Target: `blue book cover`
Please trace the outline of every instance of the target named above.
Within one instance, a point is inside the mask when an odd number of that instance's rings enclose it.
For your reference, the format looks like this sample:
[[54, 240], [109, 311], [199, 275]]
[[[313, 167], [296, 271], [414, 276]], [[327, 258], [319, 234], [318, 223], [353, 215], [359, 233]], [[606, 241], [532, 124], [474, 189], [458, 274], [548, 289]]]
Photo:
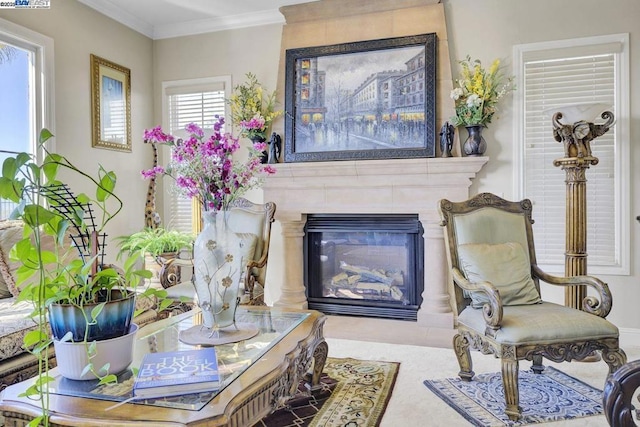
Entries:
[[216, 351], [214, 346], [191, 350], [153, 353], [149, 353], [145, 355], [139, 369], [133, 388], [134, 396], [145, 397], [149, 398], [202, 392], [216, 390], [220, 385], [220, 378], [218, 368]]

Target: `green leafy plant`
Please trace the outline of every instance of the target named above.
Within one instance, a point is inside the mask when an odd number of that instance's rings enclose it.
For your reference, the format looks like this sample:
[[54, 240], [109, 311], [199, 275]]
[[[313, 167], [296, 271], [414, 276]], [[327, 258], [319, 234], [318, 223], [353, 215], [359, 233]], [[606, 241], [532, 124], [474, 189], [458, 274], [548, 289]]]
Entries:
[[140, 231], [127, 236], [119, 236], [116, 240], [120, 246], [119, 256], [126, 254], [131, 255], [137, 252], [142, 255], [149, 254], [156, 257], [166, 253], [174, 253], [178, 252], [182, 249], [191, 247], [195, 239], [193, 235], [175, 230], [170, 230], [160, 227], [156, 228], [146, 228]]
[[[82, 171], [63, 156], [46, 150], [46, 142], [54, 136], [45, 128], [40, 133], [38, 144], [44, 158], [41, 162], [28, 153], [14, 153], [3, 162], [0, 180], [0, 198], [10, 200], [18, 204], [10, 218], [22, 220], [24, 227], [23, 239], [17, 242], [10, 252], [10, 258], [21, 263], [15, 275], [20, 292], [18, 300], [31, 302], [34, 308], [32, 315], [40, 327], [24, 335], [24, 347], [38, 358], [39, 374], [33, 385], [25, 392], [26, 396], [39, 397], [43, 414], [30, 421], [29, 426], [49, 425], [48, 411], [49, 395], [47, 384], [54, 380], [48, 373], [52, 339], [47, 322], [48, 308], [55, 303], [71, 304], [82, 309], [89, 304], [97, 304], [85, 317], [86, 327], [96, 322], [113, 289], [123, 296], [135, 291], [137, 297], [164, 298], [167, 291], [148, 288], [141, 292], [136, 289], [141, 280], [151, 277], [150, 272], [136, 268], [137, 253], [125, 260], [123, 269], [103, 264], [98, 243], [105, 227], [122, 209], [123, 203], [115, 194], [116, 174], [99, 166], [95, 177]], [[91, 197], [83, 193], [74, 196], [58, 176], [61, 170], [88, 181], [96, 191]], [[114, 374], [98, 375], [102, 368], [90, 365], [84, 370], [92, 370], [104, 383], [117, 381]], [[90, 360], [93, 346], [85, 341]], [[72, 239], [75, 247], [69, 247], [69, 235]], [[107, 294], [106, 300], [97, 297]], [[53, 241], [53, 247], [44, 244]], [[68, 334], [61, 340], [69, 340]]]

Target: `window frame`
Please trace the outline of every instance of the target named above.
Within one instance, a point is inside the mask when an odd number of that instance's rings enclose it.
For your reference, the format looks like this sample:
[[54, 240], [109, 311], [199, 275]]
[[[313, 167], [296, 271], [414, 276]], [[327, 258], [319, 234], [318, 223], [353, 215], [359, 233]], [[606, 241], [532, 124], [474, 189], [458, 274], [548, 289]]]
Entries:
[[[616, 249], [619, 254], [616, 265], [603, 265], [589, 264], [589, 273], [603, 275], [630, 275], [630, 205], [631, 201], [630, 188], [630, 91], [629, 62], [629, 33], [616, 34], [536, 43], [514, 45], [513, 50], [514, 71], [516, 87], [525, 88], [524, 67], [528, 55], [537, 54], [546, 56], [541, 59], [554, 59], [564, 50], [568, 52], [572, 49], [587, 51], [590, 47], [605, 48], [609, 45], [620, 46], [617, 52], [611, 51], [615, 59], [615, 85], [614, 102], [615, 122], [614, 163], [615, 175], [614, 180], [615, 200], [619, 202], [614, 216]], [[522, 90], [515, 90], [513, 99], [514, 119], [513, 138], [516, 142], [513, 153], [514, 175], [514, 193], [517, 199], [524, 198], [525, 171], [525, 117], [524, 94]], [[541, 268], [553, 272], [564, 273], [564, 263], [548, 265], [540, 264]], [[556, 167], [549, 164], [549, 169]], [[587, 183], [587, 194], [589, 188]], [[587, 180], [589, 175], [587, 170]]]
[[[221, 76], [167, 81], [162, 81], [162, 128], [168, 132], [170, 131], [169, 108], [169, 97], [174, 94], [181, 93], [189, 93], [195, 88], [202, 92], [207, 91], [218, 91], [221, 86], [224, 93], [224, 100], [228, 99], [231, 95], [232, 89], [232, 80], [230, 75], [225, 75]], [[171, 206], [174, 195], [170, 194], [169, 190], [172, 184], [165, 182], [161, 182], [157, 181], [156, 183], [162, 190], [163, 210], [162, 214], [163, 222], [170, 221]], [[158, 162], [163, 165], [167, 163], [170, 155], [169, 150], [162, 150], [158, 146]], [[225, 122], [225, 126], [231, 126], [230, 113], [230, 106], [225, 102], [224, 112]], [[193, 203], [192, 206], [192, 232], [198, 232], [200, 227], [196, 225], [198, 219], [193, 217]]]
[[[37, 150], [37, 146], [40, 130], [45, 127], [55, 135], [55, 110], [54, 87], [55, 78], [54, 71], [54, 42], [52, 38], [6, 20], [0, 18], [0, 38], [20, 48], [31, 51], [34, 59], [32, 80], [34, 84], [32, 91], [34, 102], [30, 104], [31, 112], [30, 124], [32, 138], [30, 151], [35, 154], [37, 162], [43, 160], [43, 150]], [[52, 139], [47, 142], [47, 149], [55, 152], [55, 143]]]

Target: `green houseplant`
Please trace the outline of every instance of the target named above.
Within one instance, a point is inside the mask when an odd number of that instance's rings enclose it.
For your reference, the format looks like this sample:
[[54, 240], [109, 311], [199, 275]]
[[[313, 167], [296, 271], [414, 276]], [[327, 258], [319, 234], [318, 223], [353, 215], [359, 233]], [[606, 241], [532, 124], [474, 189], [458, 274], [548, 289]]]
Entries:
[[[27, 153], [16, 153], [4, 160], [0, 180], [0, 198], [10, 200], [18, 204], [10, 218], [22, 220], [24, 230], [23, 238], [11, 249], [10, 258], [22, 264], [15, 273], [20, 291], [17, 301], [29, 301], [34, 307], [32, 314], [39, 327], [25, 335], [23, 345], [38, 358], [39, 376], [25, 394], [41, 398], [42, 415], [31, 421], [29, 425], [49, 425], [48, 412], [48, 383], [54, 380], [48, 373], [49, 352], [55, 337], [48, 331], [56, 324], [51, 308], [56, 305], [63, 305], [77, 310], [78, 325], [73, 326], [81, 332], [65, 332], [58, 340], [64, 342], [74, 340], [74, 334], [79, 333], [89, 361], [83, 372], [93, 372], [103, 383], [116, 381], [116, 376], [108, 371], [110, 366], [93, 366], [91, 362], [95, 357], [96, 343], [100, 338], [93, 335], [100, 326], [102, 317], [109, 314], [108, 303], [123, 298], [132, 298], [130, 295], [163, 298], [162, 291], [147, 289], [142, 293], [135, 289], [142, 279], [150, 277], [150, 272], [136, 268], [136, 254], [125, 260], [123, 270], [103, 264], [105, 227], [122, 209], [124, 203], [114, 194], [116, 174], [99, 166], [96, 176], [83, 172], [63, 156], [47, 151], [46, 142], [54, 136], [44, 128], [40, 134], [38, 147], [44, 152], [42, 161]], [[74, 195], [58, 176], [63, 169], [75, 179], [81, 178], [88, 181], [96, 191], [92, 197], [85, 194]], [[70, 248], [69, 237], [73, 242]]]
[[117, 240], [120, 246], [120, 255], [125, 254], [132, 255], [136, 252], [143, 254], [148, 254], [154, 257], [160, 256], [164, 254], [174, 254], [185, 248], [190, 248], [194, 240], [194, 236], [191, 234], [159, 227], [157, 228], [146, 228], [140, 231], [127, 236], [118, 237]]
[[119, 257], [124, 255], [131, 256], [137, 253], [144, 257], [146, 269], [152, 272], [151, 287], [155, 281], [159, 283], [163, 289], [176, 284], [180, 281], [181, 275], [180, 267], [173, 261], [178, 257], [181, 250], [192, 248], [195, 238], [192, 234], [168, 229], [162, 227], [152, 228], [147, 228], [127, 236], [121, 236], [116, 239], [120, 247]]

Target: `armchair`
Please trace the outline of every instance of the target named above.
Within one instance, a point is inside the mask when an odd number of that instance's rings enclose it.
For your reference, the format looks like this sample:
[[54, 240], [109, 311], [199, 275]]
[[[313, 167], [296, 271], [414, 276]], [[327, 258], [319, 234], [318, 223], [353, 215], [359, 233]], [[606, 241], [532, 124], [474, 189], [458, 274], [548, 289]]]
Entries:
[[258, 237], [253, 258], [247, 262], [244, 278], [244, 298], [241, 298], [241, 303], [252, 305], [264, 305], [264, 293], [271, 229], [271, 225], [274, 221], [276, 206], [272, 201], [264, 204], [255, 204], [244, 198], [234, 200], [230, 208], [229, 225], [236, 233], [250, 233]]
[[[519, 360], [533, 361], [532, 370], [539, 375], [543, 370], [542, 361], [543, 357], [555, 362], [582, 360], [599, 350], [611, 375], [626, 362], [626, 355], [619, 347], [619, 332], [617, 327], [605, 319], [611, 308], [612, 298], [607, 284], [592, 276], [560, 277], [545, 273], [537, 266], [532, 229], [531, 202], [527, 199], [517, 202], [510, 202], [489, 193], [483, 193], [463, 202], [440, 201], [438, 206], [445, 232], [445, 240], [455, 295], [458, 331], [453, 340], [453, 346], [460, 368], [459, 376], [466, 381], [472, 381], [473, 374], [470, 348], [485, 354], [491, 354], [500, 359], [506, 406], [505, 413], [512, 421], [521, 418], [518, 386]], [[544, 301], [540, 296], [540, 280], [556, 286], [589, 285], [598, 295], [586, 297], [580, 310]]]

